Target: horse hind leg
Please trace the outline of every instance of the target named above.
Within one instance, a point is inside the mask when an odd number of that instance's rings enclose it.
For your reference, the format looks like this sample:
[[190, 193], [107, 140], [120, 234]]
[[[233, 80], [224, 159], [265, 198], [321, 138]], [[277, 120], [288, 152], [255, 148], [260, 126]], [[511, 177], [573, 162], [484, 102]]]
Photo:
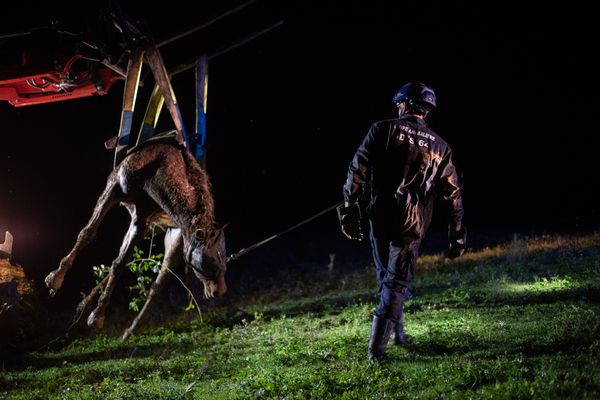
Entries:
[[128, 208], [132, 216], [131, 222], [122, 244], [118, 255], [113, 261], [110, 268], [107, 281], [106, 286], [99, 299], [97, 307], [89, 314], [87, 321], [87, 325], [97, 328], [103, 328], [105, 317], [105, 312], [110, 300], [110, 297], [114, 289], [116, 276], [117, 272], [131, 259], [135, 245], [143, 239], [145, 231], [146, 214], [142, 215], [134, 208]]
[[100, 223], [108, 212], [118, 201], [120, 190], [116, 176], [113, 172], [109, 178], [106, 186], [103, 192], [100, 196], [97, 202], [92, 215], [86, 226], [79, 232], [76, 242], [72, 250], [61, 261], [57, 269], [49, 273], [45, 279], [45, 284], [50, 290], [50, 294], [53, 295], [61, 288], [65, 275], [72, 266], [75, 259], [83, 248], [93, 241], [97, 233]]
[[145, 303], [140, 311], [129, 327], [126, 329], [121, 338], [124, 341], [131, 335], [143, 318], [149, 308], [164, 286], [169, 270], [172, 269], [182, 261], [182, 238], [180, 229], [169, 229], [165, 237], [165, 256], [159, 273], [152, 285]]

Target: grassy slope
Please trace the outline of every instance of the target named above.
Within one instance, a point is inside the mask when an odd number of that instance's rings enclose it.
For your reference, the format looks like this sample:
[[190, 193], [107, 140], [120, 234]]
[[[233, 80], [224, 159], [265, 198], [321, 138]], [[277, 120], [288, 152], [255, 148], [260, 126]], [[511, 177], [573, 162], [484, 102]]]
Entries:
[[[450, 262], [434, 256], [423, 257], [414, 287], [415, 298], [407, 303], [406, 329], [411, 338], [406, 347], [389, 346], [390, 360], [380, 365], [367, 362], [366, 351], [371, 315], [376, 303], [371, 270], [341, 277], [336, 276], [321, 285], [312, 281], [307, 295], [279, 290], [265, 293], [259, 298], [241, 300], [238, 308], [204, 310], [204, 321], [174, 323], [170, 327], [144, 332], [122, 344], [117, 337], [101, 335], [73, 342], [59, 351], [28, 354], [6, 366], [0, 375], [0, 398], [45, 399], [97, 398], [108, 399], [192, 398], [213, 399], [252, 398], [338, 398], [346, 399], [408, 398], [595, 399], [600, 398], [600, 234], [581, 238], [539, 238], [484, 250]], [[291, 294], [296, 300], [277, 300]]]

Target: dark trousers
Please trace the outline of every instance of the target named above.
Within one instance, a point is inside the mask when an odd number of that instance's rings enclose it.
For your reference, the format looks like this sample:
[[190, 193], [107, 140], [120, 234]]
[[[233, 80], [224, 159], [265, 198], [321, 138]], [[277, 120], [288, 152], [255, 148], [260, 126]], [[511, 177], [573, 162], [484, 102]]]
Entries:
[[398, 323], [402, 320], [403, 303], [411, 296], [409, 287], [415, 273], [416, 263], [421, 239], [409, 241], [393, 239], [386, 234], [384, 230], [375, 228], [371, 220], [371, 232], [370, 237], [376, 271], [376, 277], [380, 293], [380, 303], [375, 313], [379, 317]]

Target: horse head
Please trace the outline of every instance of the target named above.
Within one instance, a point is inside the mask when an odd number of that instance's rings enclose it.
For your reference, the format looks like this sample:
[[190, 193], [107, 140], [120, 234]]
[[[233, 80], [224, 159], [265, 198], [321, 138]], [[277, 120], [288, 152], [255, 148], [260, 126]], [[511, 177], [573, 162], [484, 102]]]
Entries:
[[226, 262], [226, 251], [224, 230], [225, 226], [212, 230], [207, 236], [204, 230], [197, 230], [186, 239], [186, 235], [184, 233], [184, 256], [186, 264], [191, 268], [197, 278], [203, 283], [204, 289], [204, 296], [207, 298], [224, 295], [227, 289], [225, 280]]

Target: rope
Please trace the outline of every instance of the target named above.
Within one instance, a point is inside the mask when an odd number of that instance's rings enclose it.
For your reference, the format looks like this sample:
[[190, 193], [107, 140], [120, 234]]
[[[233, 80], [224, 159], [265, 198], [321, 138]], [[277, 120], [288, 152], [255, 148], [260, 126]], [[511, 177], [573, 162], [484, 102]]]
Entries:
[[203, 322], [202, 314], [198, 302], [197, 302], [195, 297], [192, 292], [179, 277], [178, 275], [174, 273], [171, 269], [163, 265], [163, 268], [166, 268], [168, 272], [172, 274], [180, 283], [185, 289], [188, 293], [196, 307], [200, 318], [201, 322]]
[[250, 246], [246, 248], [243, 248], [237, 252], [227, 257], [226, 262], [234, 261], [251, 251], [299, 227], [327, 213], [331, 211], [337, 207], [343, 204], [343, 202], [339, 202], [306, 219], [287, 229], [283, 231], [269, 237]]

